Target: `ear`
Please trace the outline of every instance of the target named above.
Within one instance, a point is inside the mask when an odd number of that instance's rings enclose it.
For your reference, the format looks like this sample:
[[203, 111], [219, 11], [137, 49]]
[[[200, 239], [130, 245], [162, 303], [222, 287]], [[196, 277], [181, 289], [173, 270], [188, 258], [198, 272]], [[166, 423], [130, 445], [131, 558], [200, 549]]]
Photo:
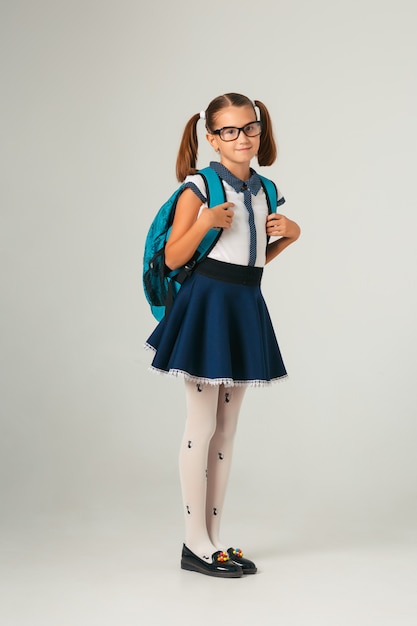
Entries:
[[209, 142], [212, 147], [216, 152], [219, 151], [219, 143], [217, 135], [211, 134], [212, 133], [207, 133], [206, 136], [207, 141]]

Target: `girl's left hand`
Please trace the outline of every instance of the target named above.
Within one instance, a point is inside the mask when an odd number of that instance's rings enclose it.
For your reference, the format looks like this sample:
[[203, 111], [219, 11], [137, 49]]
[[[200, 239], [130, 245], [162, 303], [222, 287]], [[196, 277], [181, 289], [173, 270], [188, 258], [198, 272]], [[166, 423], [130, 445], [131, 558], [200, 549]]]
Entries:
[[297, 224], [281, 214], [274, 213], [268, 215], [266, 225], [266, 231], [268, 236], [275, 237], [284, 237], [296, 240], [300, 234], [300, 230]]

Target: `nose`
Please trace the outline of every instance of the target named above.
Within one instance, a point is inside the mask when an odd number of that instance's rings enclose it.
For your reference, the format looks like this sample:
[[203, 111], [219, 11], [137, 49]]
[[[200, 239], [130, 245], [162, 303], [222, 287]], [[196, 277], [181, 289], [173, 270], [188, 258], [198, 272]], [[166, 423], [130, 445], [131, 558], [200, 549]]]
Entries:
[[243, 129], [239, 129], [239, 134], [237, 138], [237, 142], [240, 144], [248, 144], [250, 140], [244, 132]]

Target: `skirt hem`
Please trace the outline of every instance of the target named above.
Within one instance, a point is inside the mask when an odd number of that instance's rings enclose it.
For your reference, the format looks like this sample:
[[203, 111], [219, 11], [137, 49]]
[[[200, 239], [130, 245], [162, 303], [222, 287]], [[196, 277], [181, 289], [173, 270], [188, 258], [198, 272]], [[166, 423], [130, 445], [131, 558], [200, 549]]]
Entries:
[[[288, 374], [274, 378], [270, 380], [235, 380], [231, 378], [226, 378], [222, 377], [218, 378], [209, 378], [193, 375], [185, 371], [177, 369], [164, 370], [151, 365], [148, 370], [153, 373], [177, 378], [183, 376], [185, 380], [192, 382], [214, 386], [223, 385], [226, 387], [240, 386], [257, 387], [266, 387], [278, 382], [282, 382], [288, 378]], [[145, 349], [156, 352], [156, 349], [148, 343], [144, 344]]]

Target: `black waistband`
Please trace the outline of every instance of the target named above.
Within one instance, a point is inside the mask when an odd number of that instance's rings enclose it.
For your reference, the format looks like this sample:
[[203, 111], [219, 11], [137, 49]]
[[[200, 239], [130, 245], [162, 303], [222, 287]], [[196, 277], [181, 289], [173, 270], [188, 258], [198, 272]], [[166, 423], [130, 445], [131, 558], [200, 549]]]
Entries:
[[260, 267], [245, 266], [223, 262], [215, 259], [207, 258], [198, 264], [195, 270], [198, 273], [207, 277], [227, 282], [250, 286], [255, 286], [260, 285], [264, 268]]

